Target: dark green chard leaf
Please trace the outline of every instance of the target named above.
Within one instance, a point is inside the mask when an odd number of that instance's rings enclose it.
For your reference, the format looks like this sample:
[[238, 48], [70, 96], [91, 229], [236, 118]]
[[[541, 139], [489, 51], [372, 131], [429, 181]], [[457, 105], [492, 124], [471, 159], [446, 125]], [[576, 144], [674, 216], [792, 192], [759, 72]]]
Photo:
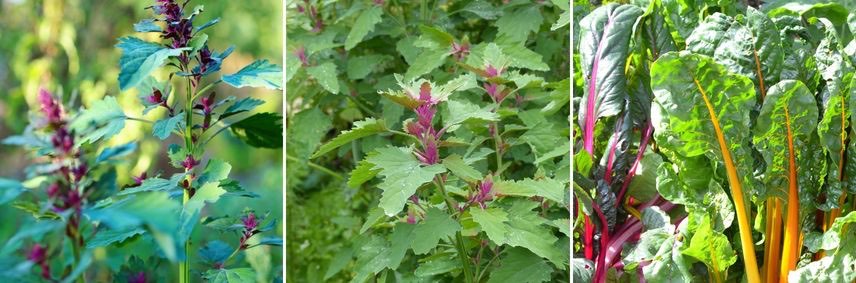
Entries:
[[750, 7], [746, 9], [746, 14], [741, 23], [733, 23], [725, 33], [723, 39], [716, 48], [714, 58], [718, 63], [723, 65], [731, 72], [743, 75], [751, 79], [755, 84], [759, 100], [763, 101], [769, 88], [778, 81], [784, 60], [784, 51], [781, 44], [779, 32], [773, 22], [764, 14]]
[[643, 16], [644, 22], [642, 28], [642, 38], [647, 44], [651, 51], [651, 57], [656, 59], [662, 54], [672, 51], [676, 51], [677, 47], [673, 39], [665, 18], [662, 13], [663, 9], [662, 5], [660, 1], [651, 1]]
[[594, 153], [594, 132], [596, 122], [599, 118], [618, 114], [623, 108], [626, 95], [626, 79], [624, 75], [624, 69], [629, 48], [628, 44], [633, 25], [643, 11], [636, 6], [628, 5], [619, 5], [612, 3], [598, 8], [581, 20], [580, 24], [582, 30], [580, 48], [582, 73], [587, 82], [578, 117], [580, 125], [583, 129], [584, 149], [590, 153]]
[[721, 13], [715, 13], [708, 17], [694, 29], [693, 29], [691, 34], [686, 38], [686, 50], [692, 51], [692, 52], [709, 56], [714, 56], [716, 49], [725, 38], [726, 40], [726, 32], [734, 23], [734, 19], [731, 17]]

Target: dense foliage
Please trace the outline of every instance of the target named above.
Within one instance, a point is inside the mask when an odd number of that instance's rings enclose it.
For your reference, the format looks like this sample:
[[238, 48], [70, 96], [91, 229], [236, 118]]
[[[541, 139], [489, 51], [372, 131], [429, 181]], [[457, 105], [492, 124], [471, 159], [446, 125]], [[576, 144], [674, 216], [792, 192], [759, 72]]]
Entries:
[[574, 279], [583, 282], [625, 281], [732, 282], [852, 282], [856, 277], [852, 267], [856, 249], [852, 241], [841, 241], [856, 236], [848, 224], [856, 221], [856, 160], [854, 76], [856, 57], [856, 16], [840, 4], [785, 3], [777, 1], [753, 7], [737, 1], [654, 0], [596, 6], [578, 0], [575, 6], [575, 80], [574, 105], [579, 121], [574, 126], [574, 198], [575, 208], [573, 260]]
[[[274, 113], [247, 114], [266, 101], [248, 97], [218, 99], [213, 90], [221, 81], [233, 87], [229, 92], [245, 87], [280, 89], [281, 68], [264, 60], [255, 61], [231, 74], [215, 77], [234, 47], [220, 53], [210, 51], [207, 32], [220, 21], [217, 17], [201, 23], [203, 6], [189, 7], [187, 2], [163, 0], [150, 3], [150, 11], [155, 17], [135, 23], [134, 30], [149, 35], [121, 37], [117, 46], [123, 54], [119, 60], [118, 85], [121, 91], [137, 89], [141, 111], [125, 111], [114, 95], [92, 101], [75, 112], [76, 95], [66, 98], [43, 89], [38, 92], [38, 108], [30, 114], [30, 123], [22, 134], [4, 139], [4, 144], [23, 146], [35, 155], [34, 164], [27, 168], [25, 181], [0, 179], [3, 195], [0, 204], [12, 201], [12, 205], [31, 214], [34, 220], [14, 234], [4, 245], [1, 277], [5, 280], [84, 282], [88, 280], [141, 282], [152, 281], [190, 282], [205, 279], [211, 282], [254, 282], [271, 278], [271, 263], [261, 247], [270, 245], [282, 246], [282, 239], [273, 235], [277, 220], [269, 211], [220, 211], [203, 219], [203, 208], [216, 209], [220, 199], [243, 198], [244, 203], [261, 196], [242, 187], [241, 182], [228, 176], [233, 167], [225, 161], [209, 157], [210, 141], [228, 129], [235, 137], [254, 147], [279, 148], [282, 143], [281, 117]], [[113, 146], [105, 145], [130, 123], [150, 124], [150, 138], [162, 142], [173, 136], [184, 143], [170, 145], [164, 154], [172, 168], [162, 171], [143, 170], [134, 173], [133, 183], [120, 183], [117, 178], [119, 165], [136, 152], [140, 140]], [[202, 240], [194, 235], [203, 230], [220, 232], [222, 240]], [[93, 272], [93, 261], [106, 261], [112, 273]], [[141, 117], [161, 117], [153, 121]], [[235, 261], [246, 254], [246, 261]], [[159, 116], [148, 116], [156, 111]], [[157, 269], [178, 271], [161, 272]]]
[[297, 281], [370, 282], [564, 282], [568, 279], [570, 162], [567, 118], [570, 113], [569, 3], [558, 1], [437, 1], [297, 1], [287, 4], [286, 84], [287, 88], [287, 229], [287, 279]]

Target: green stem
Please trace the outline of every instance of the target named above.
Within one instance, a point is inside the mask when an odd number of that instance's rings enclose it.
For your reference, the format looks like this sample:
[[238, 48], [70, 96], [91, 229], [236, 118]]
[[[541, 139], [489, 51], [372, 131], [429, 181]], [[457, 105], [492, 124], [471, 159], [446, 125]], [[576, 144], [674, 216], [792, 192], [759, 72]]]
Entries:
[[[191, 155], [193, 155], [193, 151], [192, 130], [193, 122], [192, 118], [193, 100], [195, 96], [191, 89], [191, 79], [188, 77], [186, 88], [185, 119], [185, 144], [186, 148]], [[190, 236], [184, 243], [184, 247], [185, 259], [179, 263], [179, 283], [186, 283], [190, 282], [189, 269], [190, 259], [189, 261], [190, 253]], [[183, 193], [183, 205], [186, 205], [190, 198], [189, 190], [186, 188]], [[191, 184], [190, 173], [186, 176], [189, 185]]]
[[313, 168], [330, 175], [335, 178], [340, 180], [344, 180], [345, 179], [342, 175], [335, 172], [327, 168], [313, 162], [306, 160], [301, 160], [297, 158], [290, 155], [286, 155], [287, 160], [293, 161], [296, 162], [302, 162], [309, 166], [309, 167]]
[[[466, 283], [473, 283], [473, 276], [472, 271], [470, 266], [469, 257], [466, 251], [464, 244], [463, 238], [459, 230], [455, 236], [455, 244], [459, 259], [460, 259]], [[454, 206], [446, 192], [442, 178], [439, 177], [435, 177], [435, 183], [438, 187], [447, 205], [447, 209], [451, 215], [455, 215], [455, 210]]]
[[503, 144], [501, 136], [499, 132], [499, 127], [498, 123], [493, 123], [494, 131], [495, 154], [496, 156], [496, 168], [495, 175], [499, 176], [504, 169], [503, 166], [501, 148], [502, 144]]
[[146, 119], [133, 117], [126, 116], [126, 119], [129, 120], [146, 123], [152, 124], [155, 122]]

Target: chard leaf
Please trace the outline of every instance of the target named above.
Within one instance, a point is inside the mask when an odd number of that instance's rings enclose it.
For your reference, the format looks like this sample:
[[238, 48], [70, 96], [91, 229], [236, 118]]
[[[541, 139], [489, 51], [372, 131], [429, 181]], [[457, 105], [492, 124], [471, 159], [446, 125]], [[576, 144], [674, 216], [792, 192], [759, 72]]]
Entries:
[[717, 48], [726, 36], [726, 32], [728, 29], [735, 21], [729, 16], [719, 13], [714, 13], [713, 15], [709, 16], [699, 25], [692, 32], [686, 39], [686, 50], [692, 51], [692, 52], [709, 56], [713, 56]]
[[747, 204], [750, 195], [759, 195], [753, 179], [753, 159], [749, 145], [750, 124], [749, 113], [755, 106], [755, 97], [754, 86], [748, 78], [730, 73], [710, 57], [686, 52], [677, 53], [671, 52], [660, 57], [652, 66], [652, 86], [655, 96], [655, 102], [662, 111], [661, 115], [652, 115], [654, 125], [665, 125], [656, 119], [667, 118], [665, 130], [674, 134], [675, 139], [658, 140], [658, 144], [683, 156], [690, 157], [704, 155], [711, 160], [716, 167], [724, 167], [736, 210], [744, 261], [747, 267], [747, 274], [750, 280], [760, 280], [760, 276], [757, 268], [749, 216], [750, 208]]
[[[818, 116], [818, 109], [812, 94], [801, 81], [788, 80], [778, 83], [771, 87], [762, 107], [754, 131], [754, 143], [766, 161], [765, 186], [770, 190], [785, 190], [787, 194], [788, 212], [793, 207], [807, 206], [813, 210], [813, 198], [817, 196], [813, 194], [804, 201], [799, 201], [800, 196], [809, 191], [817, 191], [820, 181], [816, 176], [820, 175], [815, 165], [819, 156], [822, 161], [822, 154], [819, 147], [813, 146], [817, 139], [815, 133]], [[794, 211], [800, 211], [806, 209], [798, 209]]]
[[[690, 262], [681, 252], [685, 244], [682, 239], [686, 239], [685, 231], [671, 224], [668, 215], [655, 206], [645, 209], [642, 213], [643, 221], [647, 230], [640, 235], [640, 241], [636, 246], [624, 259], [626, 271], [636, 269], [641, 262], [650, 262], [642, 270], [646, 280], [650, 280], [654, 282], [694, 282], [689, 270]], [[682, 225], [686, 224], [685, 220]]]
[[580, 24], [582, 31], [579, 50], [581, 57], [581, 68], [583, 76], [586, 80], [585, 90], [579, 109], [579, 122], [583, 130], [584, 149], [593, 154], [594, 144], [594, 132], [596, 120], [601, 117], [617, 115], [623, 107], [627, 91], [626, 87], [625, 68], [629, 46], [628, 45], [633, 25], [642, 12], [638, 7], [631, 5], [620, 5], [611, 3], [598, 8], [581, 20]]
[[777, 27], [767, 16], [750, 7], [746, 9], [745, 25], [734, 24], [726, 31], [722, 40], [716, 48], [714, 58], [719, 63], [726, 67], [731, 72], [741, 74], [751, 79], [755, 84], [759, 97], [763, 101], [770, 87], [778, 81], [784, 60], [784, 54]]
[[732, 248], [728, 237], [721, 232], [714, 231], [710, 216], [705, 215], [701, 224], [694, 232], [688, 246], [682, 252], [683, 254], [694, 258], [702, 262], [708, 266], [708, 270], [714, 271], [714, 278], [726, 279], [723, 276], [728, 268], [737, 261], [737, 256], [735, 252]]

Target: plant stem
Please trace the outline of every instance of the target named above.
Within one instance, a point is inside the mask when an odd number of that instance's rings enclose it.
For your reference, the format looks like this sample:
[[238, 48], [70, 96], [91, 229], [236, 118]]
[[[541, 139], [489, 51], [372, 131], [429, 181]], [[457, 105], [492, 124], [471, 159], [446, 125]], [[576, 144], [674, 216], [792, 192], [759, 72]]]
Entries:
[[[193, 99], [196, 95], [192, 92], [191, 87], [192, 82], [190, 78], [188, 78], [186, 88], [185, 119], [185, 145], [188, 152], [193, 155], [192, 127], [193, 123], [192, 117]], [[185, 256], [184, 260], [179, 263], [179, 283], [185, 283], [190, 282], [189, 269], [189, 265], [190, 236], [184, 241], [184, 250]], [[185, 188], [183, 195], [183, 206], [186, 205], [190, 198], [189, 186], [192, 186], [192, 180], [189, 173], [185, 179], [188, 183], [188, 188]]]
[[[463, 238], [459, 230], [455, 236], [456, 242], [455, 244], [460, 261], [461, 259], [462, 268], [465, 278], [465, 282], [470, 283], [474, 283], [472, 271], [470, 267], [469, 257], [467, 253], [463, 242]], [[446, 202], [449, 213], [453, 215], [455, 214], [455, 209], [447, 194], [441, 177], [435, 177], [435, 183], [443, 196], [444, 201]]]
[[306, 160], [301, 160], [297, 158], [290, 155], [286, 155], [287, 160], [293, 161], [296, 162], [302, 162], [311, 167], [325, 173], [330, 175], [335, 178], [339, 180], [344, 180], [344, 177], [342, 175], [335, 172], [327, 168], [313, 162]]

